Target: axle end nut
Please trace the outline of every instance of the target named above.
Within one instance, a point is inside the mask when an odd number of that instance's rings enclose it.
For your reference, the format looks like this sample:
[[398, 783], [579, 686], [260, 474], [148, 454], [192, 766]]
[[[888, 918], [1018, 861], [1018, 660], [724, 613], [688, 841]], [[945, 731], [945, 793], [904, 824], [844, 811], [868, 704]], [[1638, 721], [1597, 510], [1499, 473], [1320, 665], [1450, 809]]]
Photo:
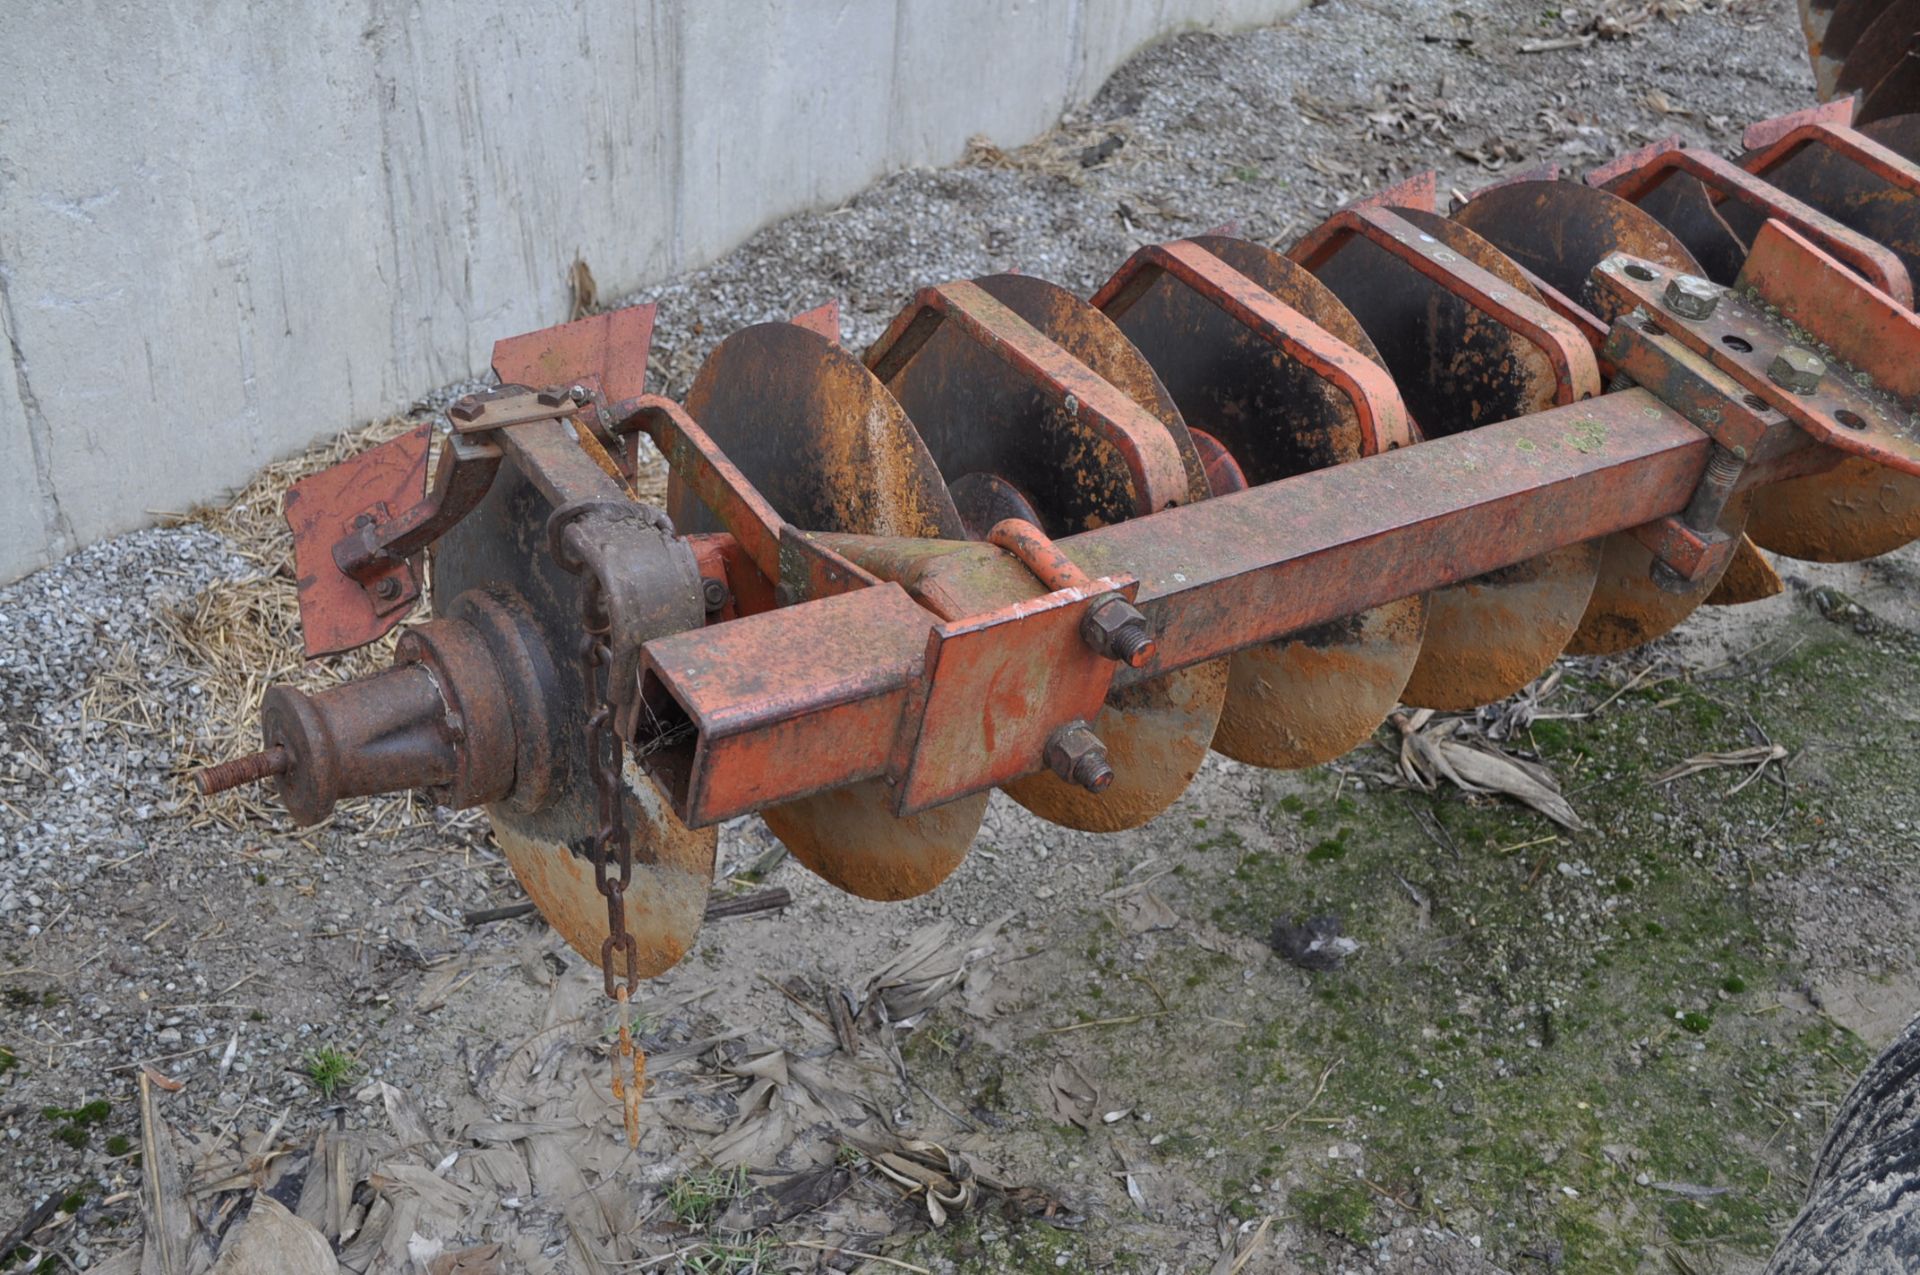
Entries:
[[1112, 784], [1115, 775], [1105, 747], [1085, 721], [1073, 721], [1057, 729], [1049, 739], [1044, 753], [1050, 769], [1063, 780], [1073, 783], [1095, 794], [1101, 793]]
[[1707, 279], [1692, 274], [1677, 274], [1669, 280], [1664, 293], [1664, 301], [1667, 308], [1680, 317], [1691, 320], [1703, 320], [1711, 317], [1717, 307], [1720, 291]]
[[1768, 368], [1768, 377], [1775, 385], [1797, 394], [1810, 394], [1817, 389], [1827, 370], [1824, 359], [1809, 350], [1796, 346], [1788, 346], [1775, 356]]
[[1082, 636], [1087, 645], [1102, 656], [1139, 668], [1151, 661], [1157, 652], [1157, 644], [1142, 613], [1124, 598], [1111, 596], [1090, 606], [1081, 623]]

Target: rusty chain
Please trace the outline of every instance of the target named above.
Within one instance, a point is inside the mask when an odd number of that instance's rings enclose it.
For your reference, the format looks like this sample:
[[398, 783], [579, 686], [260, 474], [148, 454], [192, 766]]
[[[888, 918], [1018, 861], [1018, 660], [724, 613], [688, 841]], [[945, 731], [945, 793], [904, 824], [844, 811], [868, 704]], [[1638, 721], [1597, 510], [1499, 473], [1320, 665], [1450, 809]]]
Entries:
[[[596, 792], [597, 827], [591, 847], [596, 887], [607, 903], [608, 935], [601, 948], [603, 987], [618, 1013], [617, 1045], [611, 1056], [611, 1085], [614, 1096], [622, 1102], [626, 1134], [630, 1148], [638, 1144], [640, 1103], [645, 1083], [645, 1056], [633, 1042], [629, 1008], [631, 994], [638, 981], [637, 944], [626, 926], [625, 892], [632, 880], [633, 852], [623, 793], [623, 743], [612, 725], [614, 714], [612, 679], [600, 690], [601, 670], [611, 664], [611, 620], [605, 609], [601, 582], [596, 574], [587, 572], [582, 583], [580, 652], [584, 688], [591, 700], [598, 696], [585, 724], [586, 752]], [[624, 968], [616, 974], [616, 956], [622, 957]]]

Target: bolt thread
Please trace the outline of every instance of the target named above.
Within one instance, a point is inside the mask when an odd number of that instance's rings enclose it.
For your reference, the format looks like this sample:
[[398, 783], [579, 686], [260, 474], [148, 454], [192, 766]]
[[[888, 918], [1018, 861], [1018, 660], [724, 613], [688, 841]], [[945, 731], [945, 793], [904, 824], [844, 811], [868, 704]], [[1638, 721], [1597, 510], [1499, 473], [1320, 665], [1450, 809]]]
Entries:
[[289, 771], [292, 767], [292, 757], [283, 746], [276, 746], [201, 769], [194, 774], [201, 795], [209, 796]]
[[1115, 632], [1112, 640], [1114, 656], [1131, 667], [1142, 667], [1157, 653], [1157, 642], [1142, 621], [1129, 621]]
[[1725, 447], [1715, 447], [1710, 457], [1707, 472], [1704, 476], [1704, 482], [1731, 487], [1739, 478], [1744, 465], [1743, 461]]
[[1630, 375], [1624, 372], [1617, 372], [1606, 384], [1604, 392], [1611, 394], [1621, 392], [1635, 387], [1636, 383]]
[[1105, 790], [1114, 780], [1114, 771], [1106, 757], [1099, 754], [1089, 754], [1080, 758], [1073, 770], [1071, 780], [1088, 791], [1097, 794]]

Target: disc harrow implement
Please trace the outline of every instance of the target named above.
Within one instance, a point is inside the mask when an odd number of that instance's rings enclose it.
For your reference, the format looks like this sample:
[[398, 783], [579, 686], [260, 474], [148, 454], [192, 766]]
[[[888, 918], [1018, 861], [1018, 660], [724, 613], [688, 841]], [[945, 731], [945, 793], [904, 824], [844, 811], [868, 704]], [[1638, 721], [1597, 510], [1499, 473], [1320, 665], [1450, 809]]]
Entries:
[[[1762, 597], [1780, 586], [1755, 546], [1821, 560], [1882, 554], [1920, 534], [1920, 323], [1912, 309], [1920, 188], [1911, 116], [1858, 122], [1848, 102], [1754, 125], [1737, 160], [1663, 143], [1574, 181], [1547, 170], [1440, 209], [1430, 175], [1341, 211], [1283, 252], [1220, 232], [1142, 248], [1089, 299], [1029, 275], [1002, 274], [923, 289], [864, 355], [843, 347], [833, 306], [738, 332], [712, 350], [682, 404], [644, 390], [652, 307], [602, 314], [498, 344], [498, 388], [456, 402], [430, 472], [424, 431], [384, 445], [299, 484], [289, 495], [308, 654], [339, 652], [380, 638], [427, 592], [434, 616], [407, 630], [390, 671], [313, 695], [275, 688], [262, 715], [263, 752], [201, 773], [205, 791], [270, 778], [297, 821], [316, 822], [347, 796], [420, 787], [445, 805], [486, 807], [512, 868], [561, 936], [604, 969], [611, 996], [672, 965], [694, 941], [721, 821], [757, 812], [803, 864], [840, 888], [878, 900], [933, 890], [965, 857], [995, 787], [1044, 820], [1093, 832], [1137, 827], [1175, 804], [1211, 749], [1257, 767], [1309, 767], [1361, 744], [1399, 703], [1463, 710], [1518, 692], [1564, 652], [1617, 652], [1668, 632], [1700, 604]], [[669, 471], [664, 510], [633, 495], [649, 445]]]

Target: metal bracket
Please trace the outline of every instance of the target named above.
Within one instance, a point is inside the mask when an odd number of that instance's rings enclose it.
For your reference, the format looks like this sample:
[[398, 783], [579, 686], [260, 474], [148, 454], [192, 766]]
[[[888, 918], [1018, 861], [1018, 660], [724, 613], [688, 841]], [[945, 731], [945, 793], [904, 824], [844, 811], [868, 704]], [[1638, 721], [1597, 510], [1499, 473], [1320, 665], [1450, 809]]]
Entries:
[[1755, 400], [1781, 413], [1818, 442], [1904, 473], [1920, 474], [1920, 417], [1913, 409], [1920, 396], [1920, 320], [1885, 296], [1864, 287], [1838, 263], [1789, 228], [1771, 222], [1756, 239], [1748, 266], [1733, 288], [1715, 291], [1716, 302], [1695, 319], [1676, 312], [1666, 299], [1670, 271], [1628, 256], [1611, 257], [1596, 267], [1596, 278], [1630, 310], [1639, 306], [1659, 328], [1739, 384], [1743, 401]]

